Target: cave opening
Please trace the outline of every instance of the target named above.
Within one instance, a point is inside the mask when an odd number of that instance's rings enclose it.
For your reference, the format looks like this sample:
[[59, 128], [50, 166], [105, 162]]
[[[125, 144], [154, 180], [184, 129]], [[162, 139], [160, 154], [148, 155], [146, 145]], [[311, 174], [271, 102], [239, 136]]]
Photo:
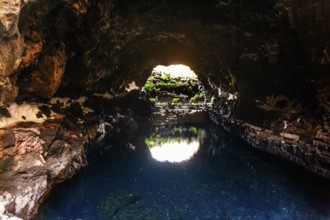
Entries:
[[145, 93], [146, 100], [150, 102], [152, 106], [152, 113], [150, 118], [151, 124], [191, 124], [193, 123], [207, 121], [207, 110], [208, 102], [206, 96], [206, 91], [204, 87], [193, 70], [188, 66], [181, 64], [176, 64], [167, 66], [159, 65], [153, 68], [151, 74], [148, 78], [142, 89]]
[[207, 111], [207, 101], [204, 87], [199, 80], [197, 75], [189, 66], [181, 64], [174, 64], [169, 66], [157, 65], [153, 69], [142, 89], [145, 93], [145, 97], [152, 107], [151, 115], [149, 119], [150, 123], [157, 128], [149, 136], [145, 138], [145, 142], [148, 147], [153, 158], [158, 161], [176, 163], [188, 161], [193, 158], [195, 154], [199, 151], [202, 139], [205, 138], [204, 131], [201, 127], [203, 123], [209, 122]]
[[[272, 0], [254, 2], [242, 0], [64, 0], [13, 0], [0, 2], [0, 219], [41, 219], [289, 219], [330, 219], [330, 213], [330, 55], [329, 37], [330, 33], [330, 1]], [[196, 73], [190, 78], [163, 73], [172, 68], [155, 66], [175, 64], [178, 70], [188, 69], [178, 63], [186, 64]], [[72, 178], [62, 184], [54, 184]]]

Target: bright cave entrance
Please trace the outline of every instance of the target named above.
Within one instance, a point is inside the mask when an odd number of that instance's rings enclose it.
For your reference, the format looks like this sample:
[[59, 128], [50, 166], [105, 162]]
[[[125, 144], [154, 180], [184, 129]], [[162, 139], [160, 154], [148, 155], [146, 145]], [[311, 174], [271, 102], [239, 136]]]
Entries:
[[163, 66], [160, 65], [155, 67], [146, 82], [143, 88], [146, 94], [145, 96], [148, 101], [152, 103], [153, 107], [153, 113], [150, 119], [151, 122], [156, 125], [183, 124], [200, 123], [207, 120], [206, 108], [208, 104], [204, 87], [200, 82], [196, 74], [187, 66], [181, 64], [177, 65]]
[[[207, 101], [204, 88], [199, 81], [197, 76], [191, 68], [185, 65], [178, 64], [176, 65], [164, 66], [160, 65], [156, 66], [147, 80], [144, 86], [147, 100], [152, 103], [152, 113], [150, 119], [151, 124], [157, 127], [156, 131], [146, 138], [145, 142], [150, 150], [152, 156], [156, 161], [175, 163], [184, 162], [190, 160], [198, 151], [200, 147], [200, 142], [203, 137], [203, 132], [198, 131], [196, 124], [199, 125], [209, 120], [206, 111]], [[187, 127], [188, 124], [193, 126]], [[172, 125], [172, 129], [168, 128]]]

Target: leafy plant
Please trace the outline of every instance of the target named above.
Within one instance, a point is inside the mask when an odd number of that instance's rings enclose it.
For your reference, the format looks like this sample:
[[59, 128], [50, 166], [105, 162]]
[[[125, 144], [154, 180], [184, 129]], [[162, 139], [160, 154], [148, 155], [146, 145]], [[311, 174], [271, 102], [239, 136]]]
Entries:
[[190, 100], [190, 102], [194, 102], [198, 99], [201, 99], [199, 98], [203, 99], [205, 95], [203, 94], [205, 93], [196, 93]]
[[196, 127], [191, 127], [190, 130], [195, 134], [197, 134], [198, 130]]
[[157, 97], [153, 97], [149, 98], [149, 101], [153, 103], [156, 103], [158, 101], [158, 97], [156, 96]]
[[170, 80], [170, 75], [163, 75], [162, 77], [161, 75], [161, 80], [165, 82], [171, 81]]
[[176, 97], [172, 99], [172, 103], [176, 103], [180, 101], [180, 98]]
[[215, 100], [215, 96], [212, 96], [210, 102], [212, 104], [214, 104]]
[[155, 145], [155, 138], [151, 137], [147, 138], [145, 138], [145, 142], [148, 147], [150, 147]]
[[145, 138], [145, 141], [146, 145], [150, 148], [156, 145], [168, 143], [170, 139], [162, 137], [161, 135], [156, 133], [152, 133], [149, 137]]
[[148, 79], [144, 86], [144, 88], [150, 92], [154, 91], [158, 92], [159, 90], [159, 89], [156, 83], [155, 84], [153, 80], [150, 80]]

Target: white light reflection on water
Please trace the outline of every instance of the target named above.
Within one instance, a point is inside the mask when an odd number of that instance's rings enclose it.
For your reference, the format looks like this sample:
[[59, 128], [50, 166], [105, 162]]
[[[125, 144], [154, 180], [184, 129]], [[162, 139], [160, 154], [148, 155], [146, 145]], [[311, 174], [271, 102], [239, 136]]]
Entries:
[[187, 161], [193, 157], [198, 151], [200, 147], [200, 145], [199, 141], [180, 140], [180, 141], [166, 143], [153, 146], [150, 149], [151, 154], [154, 159], [161, 162], [168, 162], [175, 163]]

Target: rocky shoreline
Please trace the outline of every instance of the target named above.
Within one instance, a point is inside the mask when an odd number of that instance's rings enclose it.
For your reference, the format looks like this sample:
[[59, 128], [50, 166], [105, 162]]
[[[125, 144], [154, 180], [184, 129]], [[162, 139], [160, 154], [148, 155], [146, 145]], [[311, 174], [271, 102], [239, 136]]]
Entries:
[[86, 141], [84, 144], [83, 132], [79, 131], [68, 130], [62, 126], [60, 121], [47, 121], [41, 124], [27, 122], [18, 124], [15, 128], [9, 128], [1, 131], [6, 134], [13, 132], [15, 134], [11, 137], [12, 143], [9, 143], [7, 135], [1, 136], [2, 141], [6, 140], [7, 148], [1, 148], [0, 179], [0, 215], [1, 219], [17, 219], [12, 216], [24, 219], [30, 219], [36, 213], [40, 203], [55, 184], [63, 181], [73, 176], [83, 167], [87, 165], [87, 160], [85, 152]]
[[[78, 106], [82, 115], [70, 116], [69, 120], [65, 116], [61, 118], [47, 119], [43, 123], [29, 122], [20, 122], [15, 125], [0, 129], [0, 138], [1, 142], [0, 153], [0, 184], [0, 215], [2, 219], [31, 219], [37, 211], [40, 204], [51, 189], [55, 184], [69, 179], [87, 165], [87, 154], [112, 149], [102, 147], [104, 142], [112, 138], [125, 142], [123, 146], [129, 144], [129, 138], [138, 128], [138, 113], [127, 109], [122, 104], [127, 102], [120, 98], [114, 102], [98, 97], [85, 98], [82, 105], [74, 105], [77, 112]], [[330, 173], [327, 168], [329, 159], [329, 138], [319, 131], [311, 143], [302, 137], [296, 134], [285, 132], [275, 133], [271, 130], [259, 127], [231, 117], [231, 109], [235, 104], [235, 100], [229, 100], [224, 97], [222, 102], [216, 101], [214, 105], [210, 105], [208, 111], [213, 122], [224, 129], [246, 141], [253, 147], [295, 163], [327, 179], [330, 179]], [[57, 108], [51, 105], [50, 109], [61, 109], [55, 113], [60, 114], [67, 112], [73, 112], [72, 105], [64, 107], [63, 103], [57, 102]], [[102, 105], [113, 106], [105, 111], [103, 117], [96, 117], [95, 113], [102, 110], [94, 104], [102, 100]], [[83, 113], [84, 108], [90, 108], [89, 113]], [[166, 109], [156, 110], [160, 113]]]
[[[40, 203], [53, 185], [71, 177], [86, 165], [88, 152], [107, 150], [98, 148], [108, 140], [116, 137], [123, 146], [129, 143], [130, 135], [138, 129], [138, 117], [146, 119], [151, 110], [148, 103], [139, 99], [139, 93], [156, 65], [181, 64], [189, 65], [196, 73], [195, 83], [184, 83], [181, 89], [190, 90], [193, 100], [206, 99], [210, 104], [208, 110], [214, 122], [249, 143], [255, 148], [283, 158], [301, 166], [325, 178], [330, 179], [330, 27], [330, 1], [319, 0], [311, 1], [294, 0], [290, 1], [278, 0], [262, 2], [185, 0], [180, 1], [160, 0], [139, 1], [135, 0], [53, 0], [0, 1], [0, 219], [30, 219], [37, 210]], [[180, 116], [183, 121], [195, 119], [205, 108], [202, 104], [197, 112], [188, 106], [183, 112], [175, 108], [188, 97], [177, 94], [156, 107]], [[150, 89], [159, 90], [158, 84], [162, 77], [157, 76], [149, 82]], [[163, 87], [177, 83], [164, 77]], [[155, 114], [155, 120], [163, 120], [162, 114]], [[206, 89], [202, 92], [197, 90], [200, 84]]]
[[224, 129], [245, 141], [255, 148], [264, 152], [281, 157], [325, 178], [330, 180], [330, 140], [329, 125], [321, 122], [315, 126], [308, 126], [312, 127], [313, 133], [308, 129], [306, 125], [292, 125], [292, 123], [283, 120], [279, 122], [276, 122], [280, 124], [276, 130], [258, 126], [246, 122], [232, 117], [232, 107], [237, 104], [235, 100], [228, 100], [223, 98], [209, 109], [211, 120]]
[[[0, 219], [31, 219], [37, 211], [39, 206], [45, 197], [55, 184], [62, 182], [72, 177], [84, 167], [88, 164], [87, 159], [87, 153], [94, 153], [110, 149], [102, 149], [102, 145], [107, 138], [120, 138], [124, 136], [130, 137], [130, 133], [137, 131], [137, 124], [134, 113], [132, 112], [114, 107], [108, 109], [106, 118], [98, 120], [94, 120], [93, 113], [89, 113], [87, 117], [82, 115], [68, 118], [65, 116], [60, 119], [46, 119], [43, 123], [29, 122], [20, 122], [12, 126], [5, 127], [0, 129], [0, 211]], [[95, 104], [92, 112], [100, 111]], [[64, 113], [71, 107], [63, 108], [60, 113]], [[75, 108], [79, 107], [80, 111], [85, 107], [78, 105]], [[124, 145], [130, 141], [128, 137], [123, 144]], [[95, 100], [101, 100], [98, 98], [94, 97]]]

